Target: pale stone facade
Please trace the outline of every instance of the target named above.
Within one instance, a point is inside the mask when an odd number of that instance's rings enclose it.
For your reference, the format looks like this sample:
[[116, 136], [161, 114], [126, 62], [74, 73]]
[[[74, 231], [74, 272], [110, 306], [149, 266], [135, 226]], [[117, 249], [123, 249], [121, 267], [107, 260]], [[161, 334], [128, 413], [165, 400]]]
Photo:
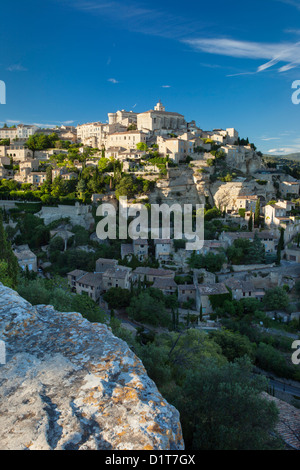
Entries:
[[0, 139], [6, 139], [8, 138], [12, 140], [15, 139], [22, 139], [27, 140], [30, 136], [34, 135], [39, 128], [37, 127], [39, 126], [31, 125], [26, 125], [20, 124], [15, 127], [0, 128]]
[[107, 148], [116, 147], [121, 147], [125, 149], [136, 149], [136, 145], [139, 143], [146, 143], [147, 136], [146, 132], [136, 131], [119, 132], [113, 133], [108, 135], [107, 140]]
[[110, 125], [115, 124], [120, 124], [127, 127], [131, 125], [132, 124], [137, 124], [137, 113], [130, 111], [120, 110], [122, 111], [118, 111], [115, 113], [109, 113], [108, 115], [109, 123]]
[[281, 192], [283, 197], [287, 197], [289, 195], [295, 198], [298, 198], [299, 196], [299, 190], [300, 186], [299, 182], [293, 181], [294, 182], [286, 181], [282, 181], [284, 182], [280, 183], [280, 190]]
[[175, 112], [167, 112], [160, 102], [155, 106], [155, 109], [137, 115], [137, 126], [139, 130], [152, 131], [150, 132], [161, 131], [170, 131], [183, 130], [187, 128], [187, 125], [183, 115]]
[[35, 254], [31, 251], [28, 245], [19, 245], [14, 249], [14, 253], [17, 258], [19, 266], [20, 266], [23, 271], [25, 271], [27, 266], [29, 271], [32, 271], [37, 272], [37, 258]]

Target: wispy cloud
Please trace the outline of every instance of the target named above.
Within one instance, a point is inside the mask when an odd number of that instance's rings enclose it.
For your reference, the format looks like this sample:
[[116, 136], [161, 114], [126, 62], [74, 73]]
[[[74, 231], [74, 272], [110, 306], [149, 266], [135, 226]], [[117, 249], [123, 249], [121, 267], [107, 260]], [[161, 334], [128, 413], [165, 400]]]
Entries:
[[126, 2], [118, 0], [108, 1], [102, 0], [66, 0], [70, 7], [75, 8], [80, 11], [100, 16], [109, 20], [120, 24], [125, 28], [130, 31], [170, 38], [177, 39], [185, 37], [202, 29], [209, 26], [209, 21], [202, 22], [198, 20], [191, 20], [181, 16], [173, 14], [166, 10], [144, 7], [135, 0], [127, 1]]
[[276, 0], [277, 2], [284, 3], [284, 4], [292, 6], [298, 9], [299, 11], [300, 9], [300, 1], [298, 0]]
[[114, 84], [118, 84], [120, 82], [114, 78], [110, 78], [109, 80], [108, 78], [108, 82], [110, 82]]
[[300, 152], [300, 146], [298, 147], [288, 147], [276, 148], [268, 150], [269, 155], [270, 154], [277, 155], [288, 155], [288, 154]]
[[262, 43], [246, 41], [241, 41], [233, 39], [223, 38], [210, 38], [212, 39], [203, 38], [199, 39], [189, 39], [182, 41], [196, 49], [195, 50], [211, 54], [227, 56], [243, 59], [253, 59], [257, 60], [268, 59], [268, 61], [259, 66], [255, 72], [244, 72], [231, 75], [232, 76], [243, 75], [262, 72], [274, 66], [280, 62], [286, 63], [277, 70], [280, 72], [285, 72], [300, 65], [300, 42], [292, 43]]
[[25, 71], [29, 70], [20, 64], [13, 64], [9, 66], [6, 69], [7, 71], [14, 72], [14, 71], [19, 72]]
[[18, 120], [9, 120], [9, 118], [6, 122], [10, 124], [18, 124], [21, 122]]
[[169, 85], [162, 85], [161, 88], [171, 88], [171, 86]]
[[300, 35], [300, 29], [285, 29], [284, 32], [286, 33]]

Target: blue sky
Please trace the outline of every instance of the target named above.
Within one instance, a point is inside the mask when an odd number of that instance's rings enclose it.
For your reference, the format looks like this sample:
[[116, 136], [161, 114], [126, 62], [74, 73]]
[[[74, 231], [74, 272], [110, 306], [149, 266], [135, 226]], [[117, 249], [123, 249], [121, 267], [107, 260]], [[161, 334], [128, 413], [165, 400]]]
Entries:
[[36, 123], [42, 126], [65, 123], [75, 125], [86, 122], [107, 120], [107, 113], [123, 109], [139, 112], [151, 109], [160, 98], [167, 110], [180, 112], [189, 120], [195, 119], [198, 126], [205, 130], [216, 128], [236, 127], [242, 137], [248, 137], [264, 153], [281, 154], [300, 151], [300, 105], [292, 104], [292, 82], [300, 79], [300, 0], [222, 0], [208, 1], [146, 0], [42, 0], [15, 0], [1, 4], [0, 55], [0, 80], [5, 81], [7, 90], [6, 105], [0, 105], [0, 123]]

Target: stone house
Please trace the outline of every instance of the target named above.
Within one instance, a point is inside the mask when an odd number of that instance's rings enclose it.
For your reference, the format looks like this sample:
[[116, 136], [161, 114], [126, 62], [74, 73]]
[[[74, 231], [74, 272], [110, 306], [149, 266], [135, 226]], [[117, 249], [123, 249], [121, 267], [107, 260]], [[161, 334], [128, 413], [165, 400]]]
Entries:
[[290, 245], [285, 248], [286, 259], [289, 261], [300, 263], [300, 248], [295, 245]]
[[155, 258], [162, 264], [163, 264], [170, 260], [173, 249], [173, 244], [171, 239], [156, 239], [154, 240], [155, 250]]
[[294, 198], [298, 198], [299, 197], [299, 193], [300, 183], [296, 181], [292, 182], [288, 181], [284, 181], [280, 183], [280, 191], [284, 197], [290, 196]]
[[251, 208], [253, 213], [255, 212], [256, 204], [259, 198], [255, 195], [240, 195], [242, 196], [237, 196], [236, 201], [236, 206], [235, 206], [237, 210], [241, 209], [245, 209], [245, 211], [251, 211]]
[[106, 293], [110, 288], [114, 287], [118, 287], [129, 290], [131, 285], [132, 269], [128, 267], [122, 266], [118, 266], [113, 268], [107, 269], [103, 274], [103, 289]]
[[146, 143], [147, 133], [137, 130], [132, 130], [134, 131], [118, 132], [109, 134], [107, 138], [107, 148], [116, 147], [121, 147], [125, 149], [136, 149], [136, 145], [139, 143]]
[[139, 261], [143, 261], [147, 259], [148, 257], [148, 250], [149, 248], [147, 239], [139, 239], [141, 238], [132, 241], [134, 242], [132, 243], [133, 247], [133, 253], [137, 258]]
[[98, 258], [100, 259], [96, 260], [96, 267], [95, 272], [98, 273], [103, 273], [109, 269], [114, 269], [117, 267], [118, 263], [118, 261], [114, 259]]
[[224, 281], [224, 284], [232, 291], [232, 295], [234, 300], [240, 300], [246, 298], [257, 298], [261, 301], [264, 295], [264, 289], [257, 289], [252, 282], [239, 280], [232, 277]]
[[160, 279], [156, 278], [152, 286], [154, 288], [156, 288], [160, 290], [166, 295], [170, 295], [175, 294], [177, 295], [178, 289], [176, 282], [175, 283], [174, 279]]
[[32, 252], [27, 244], [25, 245], [20, 245], [15, 247], [14, 252], [15, 256], [17, 257], [18, 263], [22, 270], [25, 271], [27, 266], [29, 271], [32, 271], [37, 272], [37, 259], [36, 255]]
[[171, 270], [159, 269], [152, 268], [148, 267], [137, 267], [133, 272], [133, 281], [135, 282], [139, 280], [143, 282], [145, 280], [149, 282], [153, 282], [157, 279], [174, 279], [175, 275], [175, 272]]
[[68, 281], [72, 288], [75, 289], [77, 294], [87, 293], [89, 297], [93, 299], [95, 302], [99, 300], [102, 289], [102, 273], [88, 273], [79, 270], [75, 270], [75, 271], [68, 273]]
[[288, 201], [279, 201], [273, 204], [267, 204], [264, 209], [265, 219], [265, 224], [269, 226], [279, 226], [282, 224], [288, 224], [292, 222], [291, 213], [291, 209], [295, 208], [295, 204], [291, 203]]
[[224, 249], [232, 245], [233, 245], [234, 241], [238, 239], [248, 239], [253, 241], [256, 232], [259, 238], [265, 246], [265, 253], [275, 254], [276, 253], [279, 236], [278, 232], [276, 230], [272, 231], [264, 230], [265, 231], [245, 232], [222, 232], [218, 240], [224, 243]]
[[137, 116], [137, 126], [139, 130], [151, 131], [152, 132], [158, 131], [161, 132], [165, 130], [166, 132], [171, 131], [183, 130], [186, 129], [187, 125], [183, 115], [175, 112], [167, 112], [161, 102], [158, 102], [154, 109], [146, 112], [140, 113]]
[[178, 300], [180, 304], [182, 304], [191, 300], [193, 300], [196, 304], [196, 298], [197, 290], [195, 285], [193, 284], [181, 284], [183, 285], [178, 285]]
[[212, 314], [214, 311], [210, 301], [210, 296], [214, 296], [228, 294], [229, 292], [224, 283], [218, 283], [214, 284], [200, 284], [196, 286], [197, 291], [196, 294], [196, 307], [199, 311], [202, 304], [202, 311], [203, 315]]

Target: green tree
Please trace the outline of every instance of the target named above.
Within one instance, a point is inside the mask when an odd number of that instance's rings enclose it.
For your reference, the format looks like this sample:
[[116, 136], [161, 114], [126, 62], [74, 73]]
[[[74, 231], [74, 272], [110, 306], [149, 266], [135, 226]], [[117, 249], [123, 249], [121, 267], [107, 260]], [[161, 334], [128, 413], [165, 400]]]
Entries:
[[148, 148], [147, 144], [143, 142], [139, 142], [141, 143], [137, 143], [136, 146], [137, 150], [138, 150], [142, 151], [147, 152]]
[[13, 252], [10, 242], [7, 240], [7, 236], [3, 224], [3, 220], [2, 213], [0, 210], [0, 260], [1, 264], [0, 281], [4, 284], [14, 288], [17, 284], [18, 273], [19, 271], [19, 267], [17, 259]]
[[120, 196], [126, 196], [129, 198], [133, 197], [138, 188], [137, 184], [133, 177], [133, 176], [126, 174], [128, 175], [124, 175], [116, 186], [116, 191], [115, 193], [118, 200]]
[[256, 204], [254, 218], [254, 225], [257, 227], [261, 226], [260, 225], [260, 200], [258, 197]]
[[248, 253], [249, 259], [247, 264], [257, 264], [264, 263], [265, 261], [265, 247], [263, 243], [259, 237], [258, 236], [257, 232], [255, 232], [254, 238], [252, 244], [251, 242], [249, 248]]
[[267, 290], [265, 295], [263, 299], [263, 303], [266, 309], [271, 310], [286, 310], [289, 304], [289, 297], [285, 289], [284, 289], [280, 287], [274, 287], [274, 288]]
[[253, 226], [253, 213], [251, 208], [250, 213], [250, 215], [248, 223], [248, 229], [251, 233], [252, 232]]
[[129, 306], [126, 310], [130, 318], [137, 321], [156, 326], [160, 325], [163, 326], [169, 326], [171, 320], [170, 316], [166, 310], [164, 300], [156, 297], [150, 290], [146, 291], [142, 291], [139, 295], [132, 298]]
[[180, 412], [186, 448], [193, 450], [258, 450], [274, 448], [278, 448], [278, 441], [274, 437], [278, 414], [275, 404], [262, 397], [261, 392], [266, 388], [266, 382], [262, 379], [252, 377], [250, 362], [244, 359], [219, 367], [212, 360], [199, 364], [197, 371], [188, 372], [187, 376], [181, 390], [177, 390], [173, 403]]
[[131, 296], [130, 292], [126, 289], [125, 289], [118, 287], [113, 287], [107, 291], [103, 296], [103, 299], [108, 303], [109, 307], [114, 309], [125, 308], [129, 306], [130, 302]]
[[234, 332], [224, 329], [218, 331], [214, 331], [211, 336], [214, 341], [221, 346], [222, 352], [228, 360], [232, 362], [236, 359], [244, 356], [248, 356], [252, 361], [255, 356], [255, 347], [246, 336], [242, 335], [238, 332]]

